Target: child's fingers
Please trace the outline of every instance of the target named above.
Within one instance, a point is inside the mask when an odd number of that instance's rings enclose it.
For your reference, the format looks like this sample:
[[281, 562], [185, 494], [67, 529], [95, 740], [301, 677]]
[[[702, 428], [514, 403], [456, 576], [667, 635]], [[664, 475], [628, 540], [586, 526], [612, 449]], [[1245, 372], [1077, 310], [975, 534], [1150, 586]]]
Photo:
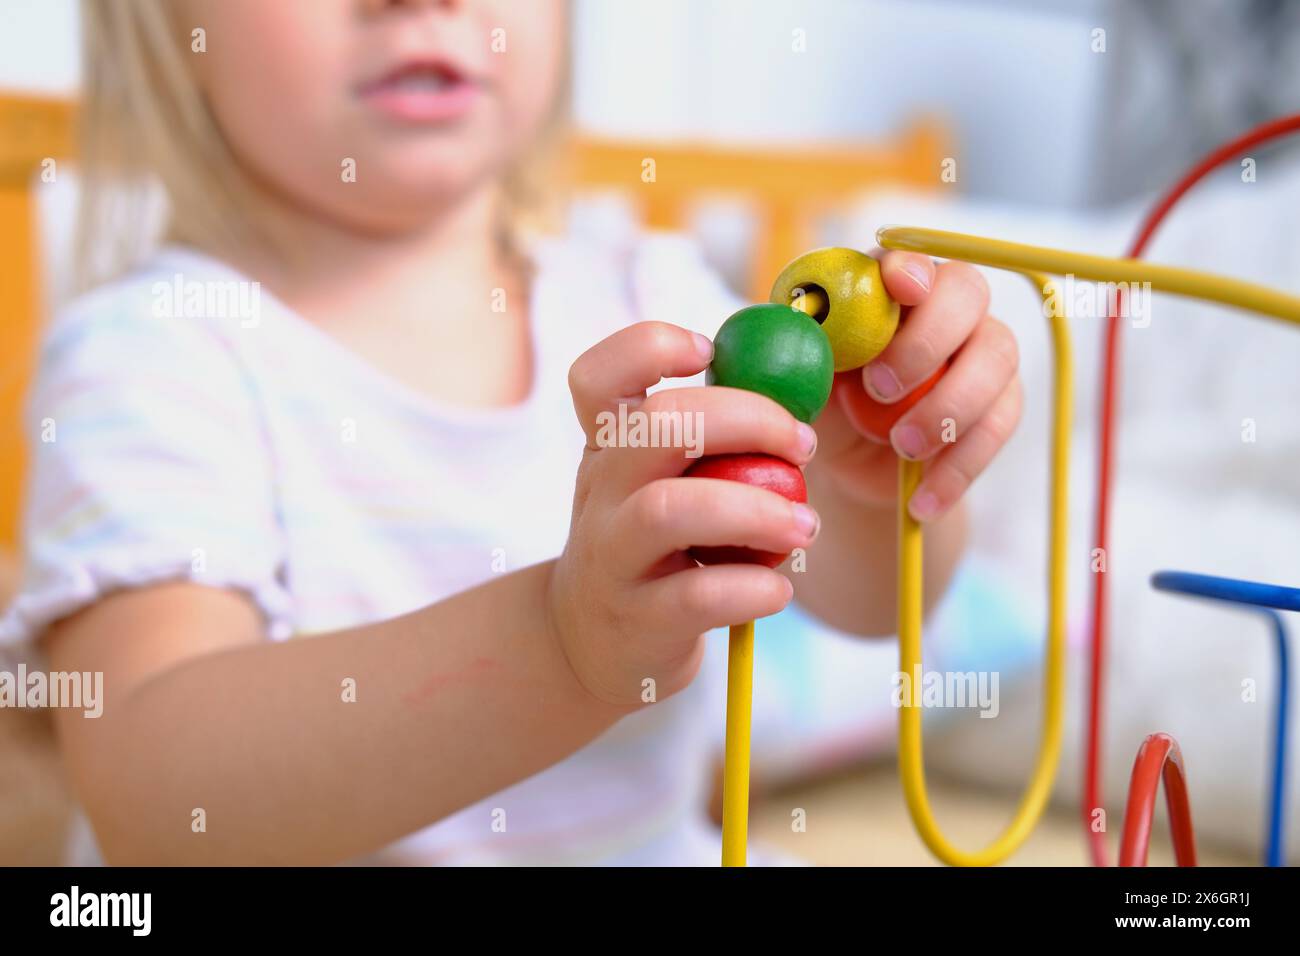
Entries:
[[[1003, 393], [1016, 374], [1019, 358], [1015, 337], [1007, 326], [992, 317], [986, 317], [959, 351], [951, 366], [928, 394], [902, 416], [890, 431], [891, 443], [900, 456], [915, 460], [923, 460], [941, 451], [945, 444], [960, 440], [968, 428], [981, 419]], [[950, 428], [953, 434], [944, 436]]]
[[597, 417], [601, 411], [616, 411], [619, 404], [636, 407], [645, 399], [646, 391], [662, 379], [694, 375], [707, 367], [712, 358], [713, 346], [707, 337], [667, 323], [648, 321], [629, 326], [601, 341], [581, 355], [570, 368], [568, 381], [578, 419], [592, 446], [598, 428]]
[[646, 583], [635, 590], [632, 599], [639, 611], [662, 626], [664, 633], [697, 634], [710, 629], [738, 624], [775, 614], [784, 608], [793, 597], [793, 586], [783, 574], [763, 566], [734, 564], [689, 568]]
[[903, 307], [915, 306], [924, 300], [934, 286], [937, 266], [933, 259], [923, 254], [898, 250], [889, 250], [878, 256], [880, 263], [882, 278], [889, 295]]
[[811, 459], [816, 443], [816, 432], [766, 396], [745, 390], [713, 386], [662, 390], [647, 398], [629, 419], [626, 435], [614, 426], [593, 437], [598, 447], [617, 447], [617, 454], [603, 455], [598, 468], [602, 491], [621, 499], [652, 480], [679, 475], [702, 456], [732, 453], [767, 453], [801, 466]]
[[733, 481], [706, 478], [684, 477], [657, 480], [640, 488], [618, 507], [609, 526], [610, 539], [617, 543], [613, 572], [629, 579], [642, 576], [669, 555], [696, 546], [740, 546], [781, 553], [810, 545], [817, 534], [818, 520], [815, 511], [808, 505], [791, 501], [772, 491]]
[[864, 384], [874, 399], [884, 403], [896, 401], [920, 384], [957, 350], [987, 313], [990, 293], [985, 279], [973, 266], [959, 262], [948, 262], [938, 267], [933, 288], [920, 304], [909, 310], [893, 339], [883, 352], [863, 369]]
[[1013, 433], [1021, 413], [1022, 395], [1019, 379], [1014, 377], [986, 414], [955, 443], [947, 448], [928, 464], [922, 479], [910, 501], [909, 511], [917, 521], [927, 521], [941, 515], [954, 505], [991, 461]]

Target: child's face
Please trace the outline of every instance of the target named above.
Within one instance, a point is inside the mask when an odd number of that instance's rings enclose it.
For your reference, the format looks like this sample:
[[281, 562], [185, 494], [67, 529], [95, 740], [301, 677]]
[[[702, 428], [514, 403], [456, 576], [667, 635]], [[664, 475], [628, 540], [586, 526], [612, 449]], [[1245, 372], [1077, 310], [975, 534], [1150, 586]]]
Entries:
[[314, 212], [356, 227], [389, 232], [419, 228], [442, 210], [494, 179], [524, 149], [549, 115], [561, 79], [566, 17], [562, 0], [191, 0], [192, 25], [206, 30], [206, 52], [194, 54], [199, 80], [217, 121], [238, 159], [257, 178]]

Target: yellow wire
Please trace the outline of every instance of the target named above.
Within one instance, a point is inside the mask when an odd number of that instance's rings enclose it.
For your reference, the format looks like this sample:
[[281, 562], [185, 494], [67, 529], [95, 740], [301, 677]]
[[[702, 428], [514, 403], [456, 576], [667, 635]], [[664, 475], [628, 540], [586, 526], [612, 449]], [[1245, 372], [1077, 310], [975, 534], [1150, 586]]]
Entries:
[[[913, 684], [900, 713], [900, 773], [910, 815], [924, 842], [941, 861], [954, 865], [994, 865], [1008, 858], [1030, 834], [1048, 801], [1059, 758], [1063, 723], [1068, 465], [1072, 393], [1072, 368], [1069, 337], [1061, 302], [1047, 274], [1071, 275], [1082, 280], [1150, 285], [1151, 290], [1207, 300], [1300, 324], [1300, 298], [1241, 280], [1138, 260], [1102, 257], [917, 227], [890, 227], [877, 231], [880, 246], [1022, 272], [1040, 289], [1049, 316], [1054, 354], [1054, 406], [1048, 570], [1049, 596], [1043, 727], [1034, 773], [1009, 826], [991, 845], [977, 852], [962, 851], [947, 841], [935, 822], [926, 791], [922, 741], [922, 710], [920, 702], [923, 556], [921, 530], [906, 508], [923, 474], [920, 463], [899, 461], [899, 609], [900, 669]], [[730, 629], [726, 742], [723, 802], [723, 866], [745, 866], [746, 857], [754, 627], [753, 621]], [[795, 303], [811, 313], [820, 302]]]
[[921, 675], [922, 587], [922, 538], [919, 526], [909, 515], [907, 505], [921, 477], [921, 464], [901, 460], [899, 475], [899, 610], [900, 669], [915, 686], [900, 713], [900, 772], [909, 813], [924, 843], [940, 860], [952, 865], [994, 865], [1004, 860], [1023, 843], [1039, 819], [1049, 797], [1059, 758], [1063, 717], [1068, 461], [1072, 394], [1070, 344], [1062, 304], [1044, 273], [1071, 275], [1084, 280], [1136, 284], [1149, 283], [1152, 290], [1203, 299], [1300, 324], [1300, 298], [1241, 280], [1135, 260], [1099, 257], [929, 229], [897, 227], [878, 230], [879, 245], [1021, 272], [1039, 287], [1050, 318], [1055, 368], [1049, 559], [1049, 619], [1044, 681], [1044, 722], [1034, 773], [1009, 826], [992, 844], [978, 852], [963, 851], [946, 840], [935, 822], [926, 793], [922, 741], [922, 712], [915, 684]]
[[[746, 863], [748, 805], [749, 799], [754, 625], [753, 621], [731, 627], [729, 641], [726, 732], [724, 755], [722, 865], [744, 867]], [[815, 289], [809, 289], [792, 303], [792, 308], [814, 316], [829, 306], [824, 294]]]
[[1021, 845], [1037, 823], [1050, 795], [1060, 754], [1063, 725], [1066, 587], [1066, 555], [1068, 524], [1068, 463], [1072, 397], [1072, 367], [1069, 335], [1059, 297], [1053, 295], [1052, 282], [1044, 275], [1025, 273], [1039, 288], [1050, 313], [1055, 369], [1050, 518], [1048, 634], [1044, 681], [1044, 723], [1034, 772], [1010, 825], [991, 845], [975, 853], [956, 848], [943, 836], [934, 818], [927, 795], [922, 743], [921, 668], [922, 597], [922, 535], [919, 523], [911, 517], [907, 505], [921, 478], [921, 463], [900, 459], [898, 512], [899, 526], [898, 626], [900, 647], [900, 670], [910, 684], [910, 694], [904, 697], [899, 726], [899, 767], [907, 806], [915, 827], [929, 849], [943, 862], [958, 866], [987, 866], [1001, 862]]
[[747, 826], [750, 774], [750, 735], [752, 691], [754, 626], [753, 621], [731, 627], [729, 641], [727, 702], [723, 794], [722, 866], [746, 866]]
[[1193, 270], [1156, 264], [1137, 259], [1111, 258], [1039, 247], [951, 232], [913, 227], [886, 227], [877, 231], [877, 240], [883, 248], [915, 251], [934, 256], [1021, 272], [1041, 272], [1103, 282], [1150, 283], [1152, 290], [1211, 301], [1300, 324], [1300, 298], [1263, 286], [1236, 279]]

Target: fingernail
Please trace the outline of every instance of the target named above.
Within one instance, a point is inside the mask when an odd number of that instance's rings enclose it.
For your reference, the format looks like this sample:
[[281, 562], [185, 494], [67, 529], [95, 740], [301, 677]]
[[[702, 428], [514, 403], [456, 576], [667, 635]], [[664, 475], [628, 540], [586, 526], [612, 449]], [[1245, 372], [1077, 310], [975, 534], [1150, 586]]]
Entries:
[[921, 430], [915, 426], [909, 425], [895, 426], [891, 433], [891, 443], [898, 454], [905, 458], [913, 460], [919, 459], [926, 452], [926, 442], [925, 437]]
[[816, 536], [819, 530], [820, 520], [814, 509], [804, 503], [794, 503], [794, 510], [795, 522], [798, 529], [807, 541], [812, 541]]
[[696, 349], [701, 358], [707, 362], [711, 362], [714, 352], [714, 346], [712, 341], [705, 335], [698, 333], [693, 333]]
[[864, 383], [868, 390], [878, 401], [889, 401], [901, 394], [902, 390], [901, 383], [893, 371], [885, 363], [874, 362], [865, 367]]
[[928, 293], [930, 290], [930, 273], [921, 263], [913, 261], [908, 261], [902, 267], [904, 272], [913, 278], [922, 291]]
[[803, 452], [805, 462], [811, 459], [815, 453], [817, 445], [817, 436], [816, 432], [810, 425], [800, 422], [797, 426], [797, 434], [800, 447]]
[[909, 502], [909, 512], [916, 521], [923, 522], [935, 516], [939, 510], [939, 500], [932, 492], [924, 491], [913, 494]]

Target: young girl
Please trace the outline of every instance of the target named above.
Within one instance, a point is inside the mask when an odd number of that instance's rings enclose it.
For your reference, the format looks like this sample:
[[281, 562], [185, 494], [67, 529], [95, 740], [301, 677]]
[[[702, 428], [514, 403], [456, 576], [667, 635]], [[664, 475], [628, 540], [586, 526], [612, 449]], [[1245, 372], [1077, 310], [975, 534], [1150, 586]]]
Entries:
[[[567, 7], [559, 0], [222, 2], [86, 3], [90, 54], [84, 91], [86, 203], [102, 210], [103, 186], [157, 179], [169, 196], [168, 243], [131, 270], [74, 303], [48, 330], [30, 410], [33, 432], [26, 585], [5, 619], [5, 638], [40, 643], [52, 670], [104, 673], [103, 718], [58, 713], [65, 759], [105, 860], [116, 863], [334, 863], [359, 859], [445, 863], [717, 863], [719, 835], [704, 823], [703, 779], [718, 730], [699, 716], [711, 690], [694, 686], [709, 629], [776, 613], [794, 597], [834, 626], [874, 636], [893, 632], [895, 451], [932, 462], [911, 507], [929, 525], [930, 592], [940, 593], [962, 548], [961, 495], [1006, 439], [1020, 413], [1014, 340], [987, 313], [987, 288], [973, 268], [893, 252], [882, 259], [886, 287], [909, 310], [902, 331], [863, 377], [876, 399], [895, 402], [955, 355], [941, 383], [882, 440], [862, 437], [830, 406], [812, 431], [766, 397], [717, 387], [650, 388], [707, 368], [711, 334], [737, 305], [682, 242], [655, 238], [615, 251], [555, 238], [521, 246], [512, 232], [533, 157], [554, 130], [565, 97]], [[805, 466], [814, 509], [738, 483], [686, 478], [683, 449], [598, 447], [596, 416], [619, 406], [703, 414], [706, 453], [765, 452]], [[818, 540], [806, 573], [790, 576], [755, 565], [698, 566], [684, 554], [691, 545], [737, 544], [784, 552]], [[124, 219], [92, 215], [92, 252], [101, 253]], [[946, 418], [958, 422], [958, 441], [940, 441]]]

